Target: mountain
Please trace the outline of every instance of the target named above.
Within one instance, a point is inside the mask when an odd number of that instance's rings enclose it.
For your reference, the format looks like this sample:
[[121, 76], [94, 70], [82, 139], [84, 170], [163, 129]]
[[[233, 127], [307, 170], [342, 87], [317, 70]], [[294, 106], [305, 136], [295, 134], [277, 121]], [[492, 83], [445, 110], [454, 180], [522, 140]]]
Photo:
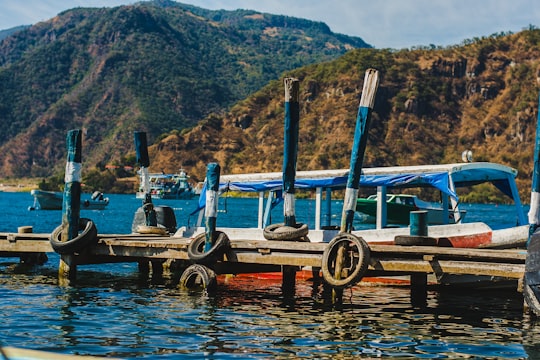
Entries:
[[18, 31], [28, 28], [30, 26], [25, 25], [21, 25], [21, 26], [14, 27], [9, 29], [1, 30], [0, 31], [0, 40], [4, 39], [5, 38]]
[[[372, 67], [380, 71], [381, 80], [375, 103], [363, 167], [432, 164], [461, 161], [462, 151], [472, 150], [474, 161], [494, 161], [514, 167], [519, 171], [518, 184], [522, 199], [528, 202], [531, 187], [540, 79], [540, 30], [533, 28], [516, 34], [504, 33], [465, 41], [459, 46], [396, 51], [371, 49], [352, 50], [335, 61], [311, 65], [287, 72], [284, 76], [300, 79], [300, 131], [297, 170], [314, 170], [332, 168], [348, 168], [357, 112], [365, 70]], [[150, 148], [151, 168], [172, 171], [181, 165], [199, 180], [203, 180], [208, 162], [219, 162], [223, 174], [251, 172], [281, 171], [283, 158], [284, 89], [282, 78], [269, 84], [222, 114], [213, 114], [187, 132], [173, 131]], [[477, 192], [465, 197], [461, 201], [501, 201], [491, 189], [481, 187]]]
[[271, 81], [279, 78], [283, 72], [309, 64], [326, 62], [336, 58], [355, 48], [370, 47], [362, 39], [333, 33], [324, 23], [245, 10], [229, 11], [211, 11], [170, 1], [158, 0], [111, 8], [77, 8], [63, 12], [54, 18], [10, 34], [0, 41], [0, 166], [4, 177], [44, 177], [63, 171], [66, 156], [65, 137], [68, 130], [79, 128], [84, 130], [83, 147], [83, 163], [102, 168], [108, 163], [129, 161], [125, 158], [133, 149], [133, 130], [146, 131], [151, 144], [162, 134], [174, 130], [179, 131], [193, 126], [212, 113], [220, 113]]

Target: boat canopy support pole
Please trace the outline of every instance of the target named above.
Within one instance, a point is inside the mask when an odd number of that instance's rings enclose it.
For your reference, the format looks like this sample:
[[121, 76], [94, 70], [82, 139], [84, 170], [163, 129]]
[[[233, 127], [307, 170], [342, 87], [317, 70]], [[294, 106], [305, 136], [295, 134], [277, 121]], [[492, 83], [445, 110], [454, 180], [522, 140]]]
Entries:
[[376, 229], [384, 229], [387, 225], [387, 200], [386, 202], [387, 194], [387, 186], [377, 186], [377, 198], [376, 221]]
[[509, 173], [508, 177], [508, 181], [514, 202], [514, 204], [516, 208], [517, 220], [517, 224], [521, 226], [523, 225], [527, 225], [528, 223], [527, 219], [522, 209], [522, 205], [520, 199], [519, 192], [516, 184], [512, 176]]
[[263, 223], [262, 224], [262, 228], [264, 228], [270, 224], [271, 220], [271, 216], [272, 204], [274, 199], [275, 193], [274, 191], [269, 191], [267, 199], [266, 207], [265, 208], [264, 213], [262, 216]]
[[316, 196], [315, 217], [315, 230], [320, 230], [321, 228], [321, 218], [322, 198], [322, 192], [323, 188], [319, 187], [317, 188], [316, 189]]
[[258, 200], [259, 198], [258, 207], [258, 221], [257, 225], [259, 229], [262, 229], [263, 227], [264, 206], [264, 191], [263, 193], [262, 191], [258, 193]]
[[329, 226], [328, 227], [331, 225], [332, 207], [332, 202], [331, 204], [332, 196], [332, 190], [329, 188], [327, 188], [326, 191], [326, 205], [325, 222], [325, 226]]
[[[461, 213], [459, 209], [458, 201], [453, 197], [451, 197], [451, 203], [454, 215], [454, 221], [456, 224], [461, 223]], [[449, 185], [450, 191], [451, 189], [453, 193], [456, 193], [455, 185], [453, 181], [451, 176], [449, 175]], [[447, 195], [443, 195], [443, 197], [445, 196]], [[448, 221], [448, 216], [447, 219]]]
[[[449, 217], [450, 213], [449, 208], [450, 203], [449, 202], [449, 196], [441, 191], [440, 194], [441, 198], [442, 212], [442, 224], [448, 224], [449, 222]], [[454, 213], [454, 218], [455, 216], [455, 211]], [[454, 208], [452, 205], [452, 209]]]

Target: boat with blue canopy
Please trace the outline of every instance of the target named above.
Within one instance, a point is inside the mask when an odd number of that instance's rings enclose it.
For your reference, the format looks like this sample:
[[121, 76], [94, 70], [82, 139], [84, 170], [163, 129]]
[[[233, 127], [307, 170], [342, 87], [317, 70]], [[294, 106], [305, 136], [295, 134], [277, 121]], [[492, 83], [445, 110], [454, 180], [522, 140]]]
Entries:
[[[429, 236], [444, 239], [446, 246], [463, 247], [511, 247], [523, 245], [528, 237], [528, 225], [515, 181], [517, 170], [504, 165], [487, 162], [471, 162], [450, 164], [363, 168], [360, 180], [360, 188], [376, 188], [378, 201], [375, 228], [371, 229], [352, 231], [355, 235], [359, 236], [369, 243], [386, 244], [393, 244], [396, 236], [409, 234], [408, 227], [388, 227], [385, 199], [388, 189], [425, 188], [432, 188], [441, 192], [441, 208], [444, 213], [443, 219], [450, 219], [450, 213], [455, 220], [441, 225], [429, 226]], [[228, 175], [221, 176], [219, 190], [221, 194], [227, 191], [258, 193], [259, 200], [258, 223], [252, 228], [219, 228], [232, 239], [263, 239], [262, 230], [269, 225], [271, 211], [280, 200], [280, 194], [283, 185], [281, 172]], [[331, 223], [332, 192], [346, 188], [349, 169], [338, 170], [300, 171], [296, 173], [295, 188], [299, 191], [306, 190], [315, 191], [314, 227], [308, 231], [310, 241], [330, 241], [338, 232], [338, 227]], [[462, 189], [487, 182], [492, 184], [512, 201], [515, 207], [515, 226], [503, 229], [493, 229], [483, 222], [468, 223], [461, 221], [461, 215], [458, 192]], [[204, 231], [202, 223], [207, 189], [203, 187], [198, 206], [194, 213], [200, 211], [196, 226], [179, 228], [180, 235], [193, 236]]]

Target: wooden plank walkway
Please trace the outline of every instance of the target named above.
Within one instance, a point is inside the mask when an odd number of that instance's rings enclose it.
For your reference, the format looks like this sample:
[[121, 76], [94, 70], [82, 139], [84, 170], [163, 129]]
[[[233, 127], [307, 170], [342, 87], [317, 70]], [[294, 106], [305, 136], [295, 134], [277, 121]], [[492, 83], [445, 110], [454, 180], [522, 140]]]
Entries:
[[[366, 276], [405, 275], [414, 273], [437, 274], [483, 275], [522, 280], [524, 274], [526, 250], [469, 249], [445, 247], [419, 246], [371, 245], [370, 265]], [[261, 270], [260, 266], [268, 265], [271, 270], [283, 266], [302, 266], [321, 267], [323, 253], [328, 244], [302, 242], [274, 241], [234, 240], [224, 258], [216, 268], [216, 273], [248, 273]], [[132, 234], [112, 234], [108, 235], [98, 234], [98, 244], [87, 250], [84, 256], [74, 255], [76, 265], [98, 263], [133, 262], [161, 260], [180, 260], [189, 264], [187, 245], [191, 239], [168, 236]], [[49, 234], [25, 233], [0, 233], [0, 257], [15, 257], [30, 253], [49, 253], [54, 251], [49, 242]]]

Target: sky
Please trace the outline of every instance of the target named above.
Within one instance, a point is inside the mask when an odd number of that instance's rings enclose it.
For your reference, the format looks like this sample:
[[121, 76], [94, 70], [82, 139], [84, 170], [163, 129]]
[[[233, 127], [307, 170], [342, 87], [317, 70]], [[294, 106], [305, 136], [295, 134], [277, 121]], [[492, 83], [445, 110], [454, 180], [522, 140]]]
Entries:
[[[518, 32], [533, 25], [540, 28], [540, 0], [337, 0], [184, 0], [180, 2], [214, 10], [219, 9], [233, 10], [238, 9], [248, 9], [269, 13], [297, 17], [326, 23], [333, 32], [359, 37], [374, 47], [398, 49], [432, 45], [439, 46], [460, 45], [464, 40], [477, 38], [503, 32]], [[68, 9], [78, 7], [110, 7], [131, 4], [139, 1], [123, 0], [0, 0], [0, 30], [22, 25], [28, 25], [47, 20]]]

